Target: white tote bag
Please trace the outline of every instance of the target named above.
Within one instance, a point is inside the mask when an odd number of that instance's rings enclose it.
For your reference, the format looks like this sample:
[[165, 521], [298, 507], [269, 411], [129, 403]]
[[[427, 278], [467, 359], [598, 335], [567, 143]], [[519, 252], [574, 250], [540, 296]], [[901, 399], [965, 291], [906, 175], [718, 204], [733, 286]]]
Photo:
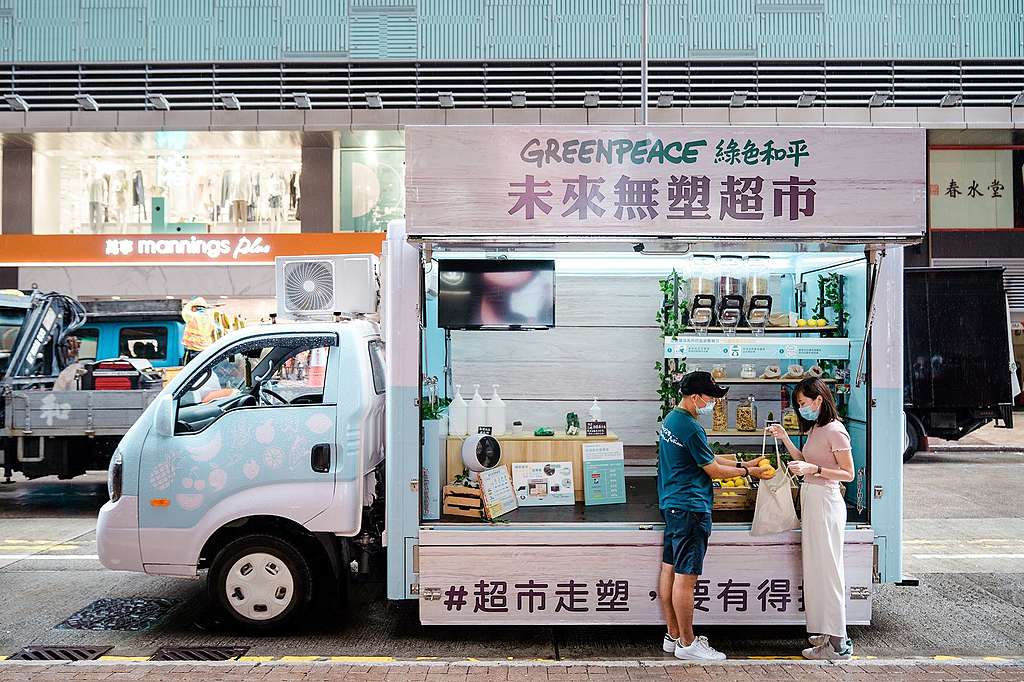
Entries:
[[[791, 475], [779, 456], [778, 442], [772, 437], [775, 449], [777, 472], [771, 479], [763, 480], [759, 482], [751, 531], [752, 536], [765, 536], [780, 533], [800, 527], [800, 521], [796, 512], [791, 488], [793, 484]], [[762, 442], [762, 457], [767, 454], [767, 442], [768, 434], [766, 429]]]

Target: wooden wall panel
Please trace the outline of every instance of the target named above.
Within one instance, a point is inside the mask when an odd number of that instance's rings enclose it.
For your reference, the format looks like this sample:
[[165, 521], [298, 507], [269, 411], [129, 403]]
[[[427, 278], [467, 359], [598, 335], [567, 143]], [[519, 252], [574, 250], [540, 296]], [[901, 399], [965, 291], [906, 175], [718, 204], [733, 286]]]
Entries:
[[463, 396], [469, 399], [477, 382], [484, 398], [491, 396], [492, 384], [500, 384], [499, 393], [508, 404], [508, 421], [521, 420], [530, 431], [540, 425], [564, 430], [566, 411], [576, 411], [583, 420], [595, 395], [598, 399], [609, 427], [628, 445], [654, 445], [659, 409], [656, 363], [664, 352], [655, 317], [661, 298], [656, 277], [581, 276], [558, 276], [556, 283], [556, 328], [532, 332], [452, 332], [451, 361], [455, 384], [461, 384]]

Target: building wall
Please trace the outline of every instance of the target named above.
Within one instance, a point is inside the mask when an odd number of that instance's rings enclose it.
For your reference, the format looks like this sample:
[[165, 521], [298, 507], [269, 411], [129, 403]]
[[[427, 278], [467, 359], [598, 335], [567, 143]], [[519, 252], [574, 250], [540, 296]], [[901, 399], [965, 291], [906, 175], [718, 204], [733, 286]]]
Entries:
[[[0, 62], [204, 61], [244, 61], [310, 59], [409, 60], [554, 59], [631, 59], [639, 54], [640, 6], [639, 0], [0, 0]], [[1015, 0], [650, 0], [650, 57], [656, 59], [1006, 59], [1024, 57], [1024, 14]]]

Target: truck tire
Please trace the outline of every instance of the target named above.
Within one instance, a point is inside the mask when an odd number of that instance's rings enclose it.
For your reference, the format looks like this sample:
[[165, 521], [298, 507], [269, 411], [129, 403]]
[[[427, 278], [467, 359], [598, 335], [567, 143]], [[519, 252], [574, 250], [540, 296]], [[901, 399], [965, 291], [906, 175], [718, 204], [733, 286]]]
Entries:
[[904, 463], [911, 461], [917, 452], [923, 435], [920, 424], [916, 417], [909, 414], [905, 414], [905, 430], [903, 460]]
[[312, 593], [313, 574], [301, 550], [289, 540], [265, 534], [254, 534], [240, 537], [228, 543], [214, 558], [208, 576], [208, 590], [211, 601], [235, 622], [250, 630], [265, 631], [283, 627], [303, 614], [309, 605]]

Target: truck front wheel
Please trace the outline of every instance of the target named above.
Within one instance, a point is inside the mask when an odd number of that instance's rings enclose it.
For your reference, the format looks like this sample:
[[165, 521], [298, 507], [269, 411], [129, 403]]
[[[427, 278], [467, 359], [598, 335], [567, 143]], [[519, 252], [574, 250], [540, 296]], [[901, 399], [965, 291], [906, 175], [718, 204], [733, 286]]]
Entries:
[[251, 630], [267, 630], [281, 627], [301, 615], [308, 606], [312, 591], [312, 573], [308, 563], [297, 546], [285, 539], [268, 535], [259, 534], [240, 537], [228, 543], [214, 558], [208, 576], [208, 588], [211, 600], [234, 621]]

